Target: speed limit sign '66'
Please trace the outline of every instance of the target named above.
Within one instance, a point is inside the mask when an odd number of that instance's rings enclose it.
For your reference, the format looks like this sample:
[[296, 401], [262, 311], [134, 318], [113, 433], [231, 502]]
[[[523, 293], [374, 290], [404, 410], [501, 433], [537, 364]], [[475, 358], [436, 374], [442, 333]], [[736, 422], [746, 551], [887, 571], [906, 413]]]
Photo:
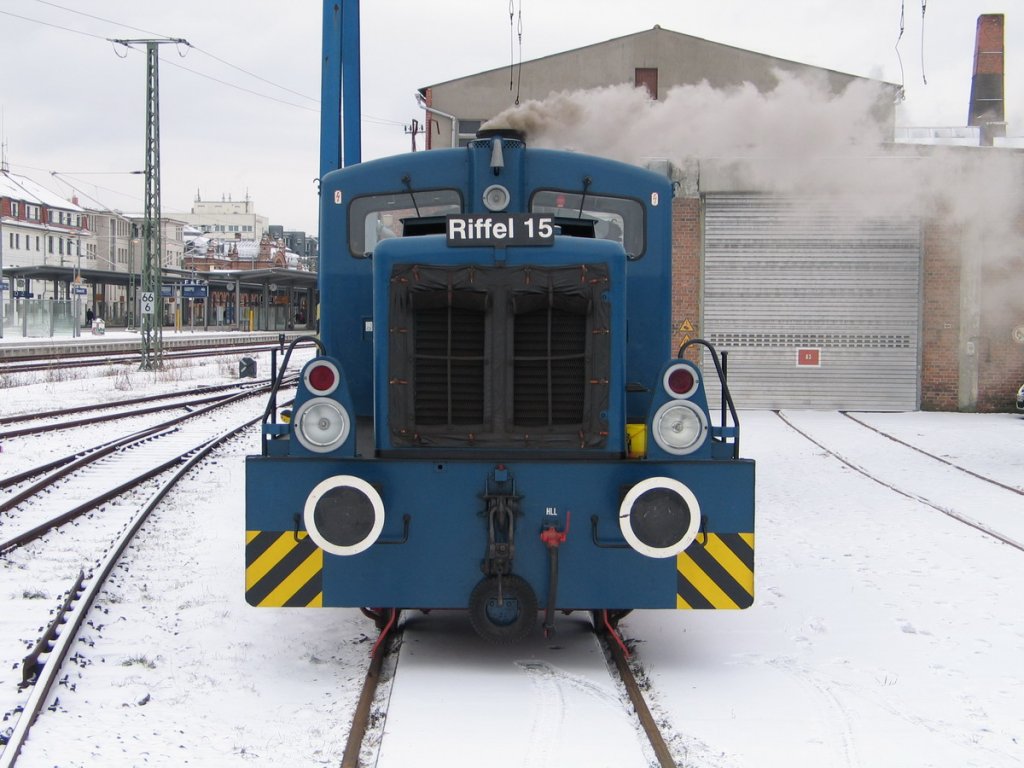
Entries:
[[154, 313], [155, 297], [155, 292], [141, 292], [141, 313], [145, 315], [150, 315]]

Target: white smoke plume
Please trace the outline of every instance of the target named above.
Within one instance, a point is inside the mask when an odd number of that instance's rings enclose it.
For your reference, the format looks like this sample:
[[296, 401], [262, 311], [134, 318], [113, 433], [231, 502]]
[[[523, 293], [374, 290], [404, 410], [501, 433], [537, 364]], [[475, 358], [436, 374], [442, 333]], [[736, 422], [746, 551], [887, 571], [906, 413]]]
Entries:
[[881, 117], [891, 110], [892, 91], [877, 81], [858, 80], [836, 94], [825, 80], [776, 71], [777, 87], [764, 93], [749, 83], [727, 89], [715, 89], [706, 82], [670, 88], [662, 100], [652, 100], [645, 89], [626, 84], [582, 91], [554, 93], [541, 101], [529, 101], [498, 114], [483, 127], [508, 127], [525, 132], [529, 146], [575, 150], [642, 165], [654, 158], [669, 159], [677, 168], [698, 169], [701, 191], [718, 188], [823, 196], [868, 216], [902, 214], [940, 222], [959, 231], [959, 253], [980, 261], [983, 266], [1018, 265], [1011, 285], [1002, 287], [1008, 309], [1024, 315], [1024, 247], [1022, 241], [1024, 174], [1024, 152], [983, 148], [933, 148], [891, 144], [891, 126]]
[[777, 71], [778, 84], [771, 92], [760, 92], [750, 82], [727, 90], [715, 89], [707, 83], [672, 87], [663, 100], [653, 100], [644, 89], [625, 84], [583, 91], [554, 93], [542, 101], [530, 101], [495, 116], [485, 127], [506, 126], [526, 132], [531, 147], [568, 148], [633, 163], [642, 163], [645, 158], [660, 157], [679, 162], [684, 158], [723, 159], [738, 163], [754, 160], [782, 160], [796, 166], [809, 156], [842, 157], [877, 148], [884, 139], [884, 127], [874, 118], [885, 92], [873, 81], [856, 82], [837, 95], [829, 93], [825, 82]]

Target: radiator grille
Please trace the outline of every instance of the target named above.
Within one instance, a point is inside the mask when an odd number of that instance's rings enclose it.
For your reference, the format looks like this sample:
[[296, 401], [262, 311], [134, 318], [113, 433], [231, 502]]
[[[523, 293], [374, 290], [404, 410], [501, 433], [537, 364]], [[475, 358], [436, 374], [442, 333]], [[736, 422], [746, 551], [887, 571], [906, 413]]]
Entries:
[[396, 264], [392, 266], [387, 325], [387, 398], [382, 420], [389, 432], [390, 447], [437, 449], [511, 446], [534, 450], [557, 449], [601, 449], [607, 445], [609, 402], [612, 374], [612, 311], [609, 267], [599, 263], [555, 266], [509, 266]]
[[587, 319], [585, 314], [548, 307], [539, 310], [517, 314], [514, 320], [513, 401], [513, 421], [518, 426], [546, 426], [580, 424], [583, 420], [586, 375], [585, 360]]
[[423, 425], [457, 424], [462, 425], [483, 423], [484, 403], [484, 369], [485, 315], [483, 311], [454, 307], [417, 309], [414, 314], [415, 344], [415, 379], [416, 383], [414, 406], [416, 423]]

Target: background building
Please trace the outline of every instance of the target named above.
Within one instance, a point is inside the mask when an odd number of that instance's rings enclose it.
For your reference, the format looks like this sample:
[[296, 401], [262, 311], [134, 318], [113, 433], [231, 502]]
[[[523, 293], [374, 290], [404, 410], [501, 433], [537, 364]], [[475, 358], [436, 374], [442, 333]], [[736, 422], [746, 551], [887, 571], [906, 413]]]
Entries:
[[[740, 406], [762, 408], [1006, 410], [1024, 377], [1024, 206], [1020, 192], [1024, 157], [1002, 123], [1002, 16], [979, 19], [975, 72], [984, 74], [979, 88], [965, 82], [965, 111], [976, 121], [973, 147], [925, 146], [894, 142], [898, 86], [734, 48], [657, 28], [522, 64], [519, 74], [504, 68], [420, 88], [429, 149], [465, 144], [489, 118], [526, 132], [527, 145], [567, 147], [644, 164], [670, 175], [676, 183], [674, 245], [674, 345], [702, 336], [728, 354], [730, 389]], [[979, 109], [972, 99], [985, 97], [988, 107]], [[635, 97], [641, 87], [650, 99]]]
[[[719, 91], [751, 85], [765, 93], [779, 85], [779, 73], [820, 79], [828, 90], [836, 94], [863, 78], [745, 50], [657, 27], [652, 29], [524, 63], [511, 76], [514, 91], [510, 91], [510, 68], [504, 67], [421, 88], [418, 97], [426, 112], [426, 147], [430, 149], [467, 144], [483, 123], [509, 107], [515, 97], [521, 102], [543, 99], [556, 92], [598, 88], [626, 83], [644, 87], [654, 99], [664, 99], [672, 87], [705, 83]], [[893, 133], [898, 85], [873, 81], [880, 85], [878, 101], [873, 105], [873, 117], [890, 137]]]
[[233, 201], [230, 195], [224, 195], [220, 201], [202, 200], [198, 193], [189, 214], [181, 214], [182, 220], [203, 232], [227, 239], [250, 240], [260, 241], [268, 231], [269, 221], [267, 217], [256, 213], [254, 203], [247, 195], [243, 200]]
[[[52, 265], [79, 269], [84, 252], [83, 240], [91, 237], [89, 217], [76, 201], [67, 201], [27, 178], [1, 169], [0, 174], [0, 235], [3, 239], [0, 264], [7, 276], [13, 274], [20, 268]], [[15, 278], [8, 300], [31, 293], [34, 298], [67, 298], [69, 293], [67, 285], [45, 283], [27, 287], [23, 278]]]

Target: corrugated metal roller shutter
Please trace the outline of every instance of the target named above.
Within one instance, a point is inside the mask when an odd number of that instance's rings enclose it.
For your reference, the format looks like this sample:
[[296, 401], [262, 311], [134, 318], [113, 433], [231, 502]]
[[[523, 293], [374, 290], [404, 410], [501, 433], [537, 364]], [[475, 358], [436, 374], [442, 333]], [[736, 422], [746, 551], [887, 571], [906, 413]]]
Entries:
[[703, 284], [703, 336], [721, 350], [729, 350], [729, 387], [739, 408], [789, 408], [894, 410], [915, 410], [919, 404], [920, 226], [916, 219], [859, 215], [844, 207], [804, 198], [748, 194], [714, 194], [705, 199], [705, 254]]

